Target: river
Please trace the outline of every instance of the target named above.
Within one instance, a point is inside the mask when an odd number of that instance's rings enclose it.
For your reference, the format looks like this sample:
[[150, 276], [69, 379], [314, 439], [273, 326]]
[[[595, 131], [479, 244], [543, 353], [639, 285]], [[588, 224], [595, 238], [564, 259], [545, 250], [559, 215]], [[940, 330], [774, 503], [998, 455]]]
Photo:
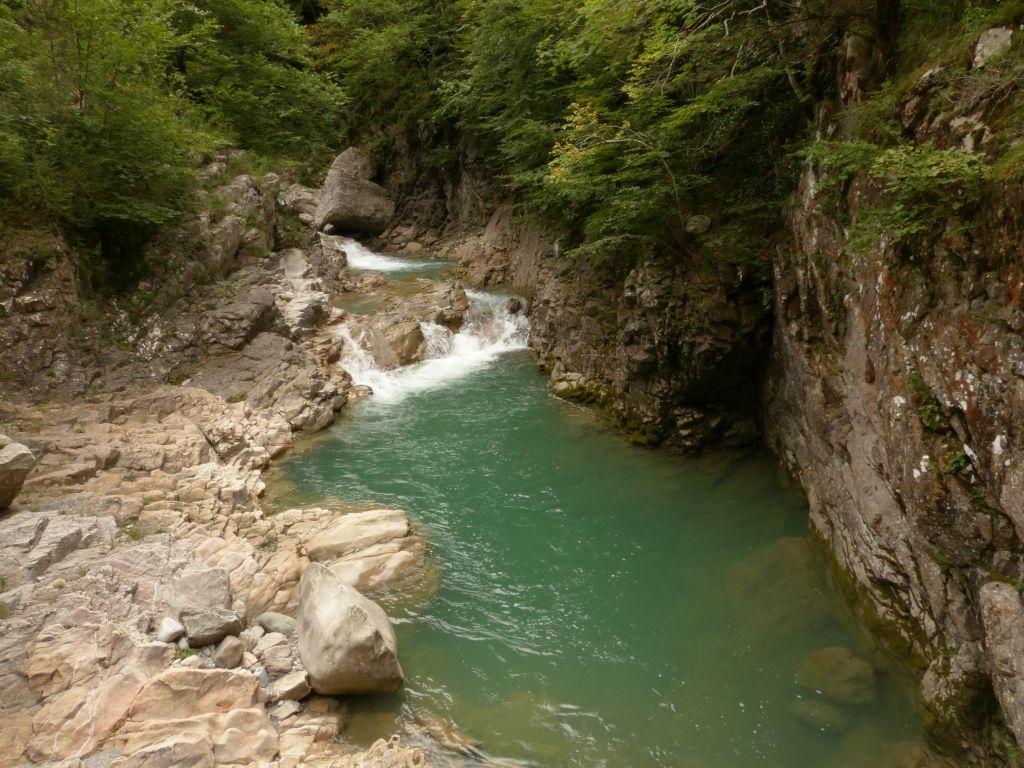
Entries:
[[[479, 746], [470, 753], [518, 765], [641, 768], [654, 765], [687, 768], [900, 768], [917, 764], [923, 733], [910, 682], [876, 650], [846, 611], [808, 537], [805, 501], [779, 477], [772, 457], [756, 452], [686, 458], [631, 446], [620, 435], [602, 428], [589, 411], [553, 398], [525, 345], [528, 330], [523, 319], [508, 315], [503, 297], [471, 292], [471, 318], [462, 334], [430, 336], [432, 360], [395, 372], [377, 371], [369, 359], [350, 350], [343, 362], [358, 383], [371, 385], [377, 394], [351, 407], [330, 432], [282, 465], [281, 500], [403, 508], [429, 543], [436, 586], [378, 595], [395, 621], [406, 685], [399, 695], [351, 702], [347, 737], [360, 743], [427, 723], [457, 730]], [[399, 280], [439, 274], [437, 265], [364, 255], [351, 264], [386, 271]]]

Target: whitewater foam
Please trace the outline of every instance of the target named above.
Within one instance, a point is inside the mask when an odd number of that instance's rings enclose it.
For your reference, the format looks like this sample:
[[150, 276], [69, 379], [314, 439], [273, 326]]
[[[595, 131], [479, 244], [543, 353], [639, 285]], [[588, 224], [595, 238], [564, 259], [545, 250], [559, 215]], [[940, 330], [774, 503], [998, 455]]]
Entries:
[[382, 370], [365, 344], [365, 339], [348, 324], [339, 327], [338, 334], [344, 345], [344, 352], [339, 363], [351, 376], [355, 384], [368, 386], [373, 390], [375, 402], [386, 404], [395, 403], [414, 393], [437, 389], [488, 365], [505, 353], [526, 348], [529, 334], [529, 325], [526, 317], [507, 311], [508, 297], [476, 291], [466, 291], [470, 306], [462, 329], [457, 334], [436, 323], [420, 323], [426, 342], [426, 359], [420, 363], [392, 370]]
[[374, 252], [353, 239], [335, 236], [321, 235], [321, 244], [346, 252], [348, 266], [353, 269], [360, 270], [386, 272], [407, 272], [435, 268], [439, 265], [437, 261], [408, 259], [385, 255]]

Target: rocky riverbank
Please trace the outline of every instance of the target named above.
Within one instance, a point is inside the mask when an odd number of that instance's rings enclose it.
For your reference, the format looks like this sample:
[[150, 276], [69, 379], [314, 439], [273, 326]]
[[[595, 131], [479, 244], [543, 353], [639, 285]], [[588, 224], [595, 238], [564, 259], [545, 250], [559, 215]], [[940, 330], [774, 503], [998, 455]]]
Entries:
[[[425, 546], [402, 511], [301, 508], [268, 515], [263, 509], [264, 471], [302, 436], [325, 428], [356, 392], [336, 362], [343, 346], [336, 329], [346, 313], [331, 306], [332, 292], [355, 287], [347, 272], [343, 239], [321, 238], [307, 227], [320, 201], [315, 191], [242, 175], [215, 192], [228, 206], [216, 221], [209, 213], [183, 226], [214, 261], [198, 269], [185, 253], [166, 256], [152, 311], [133, 317], [119, 307], [77, 324], [83, 306], [89, 306], [64, 246], [55, 247], [47, 263], [34, 265], [29, 249], [5, 261], [6, 297], [0, 327], [11, 384], [0, 403], [0, 502], [0, 725], [0, 765], [120, 766], [233, 765], [421, 765], [425, 751], [391, 740], [363, 754], [336, 738], [346, 722], [343, 695], [394, 690], [403, 681], [392, 630], [383, 610], [360, 594], [419, 582], [425, 570]], [[459, 323], [462, 291], [450, 285], [410, 303], [409, 313], [428, 311]], [[378, 322], [401, 363], [414, 357], [395, 317]]]

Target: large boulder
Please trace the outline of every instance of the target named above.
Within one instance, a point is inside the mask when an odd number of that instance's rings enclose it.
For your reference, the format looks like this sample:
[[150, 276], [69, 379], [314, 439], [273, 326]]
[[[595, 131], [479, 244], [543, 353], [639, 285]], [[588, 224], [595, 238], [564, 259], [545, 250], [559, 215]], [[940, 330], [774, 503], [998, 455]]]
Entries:
[[997, 27], [985, 31], [980, 36], [975, 46], [975, 53], [972, 65], [975, 69], [983, 68], [990, 62], [1004, 55], [1012, 47], [1013, 31], [1010, 27]]
[[373, 163], [368, 154], [356, 148], [350, 148], [336, 157], [327, 175], [314, 218], [314, 226], [319, 230], [330, 225], [344, 231], [376, 235], [384, 232], [394, 215], [394, 202], [385, 189], [369, 180], [373, 170]]
[[34, 466], [36, 461], [35, 457], [26, 446], [12, 441], [4, 435], [0, 435], [0, 510], [9, 508], [20, 491], [27, 476]]
[[404, 678], [398, 659], [396, 638], [388, 617], [378, 605], [367, 599], [320, 563], [310, 563], [299, 584], [298, 647], [300, 658], [308, 673], [312, 690], [324, 695], [392, 693], [402, 685]]

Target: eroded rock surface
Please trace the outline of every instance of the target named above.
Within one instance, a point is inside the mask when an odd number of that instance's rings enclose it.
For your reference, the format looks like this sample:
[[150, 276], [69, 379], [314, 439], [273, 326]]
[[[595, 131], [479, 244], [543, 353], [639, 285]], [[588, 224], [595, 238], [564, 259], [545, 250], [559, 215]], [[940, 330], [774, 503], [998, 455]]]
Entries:
[[[349, 378], [335, 366], [339, 348], [327, 292], [346, 281], [344, 253], [322, 248], [310, 228], [308, 247], [273, 253], [277, 217], [276, 202], [277, 180], [240, 177], [216, 192], [228, 205], [223, 216], [196, 224], [211, 237], [209, 273], [153, 313], [125, 326], [123, 348], [75, 364], [86, 378], [66, 377], [76, 395], [93, 386], [88, 395], [56, 404], [34, 403], [18, 394], [0, 401], [0, 419], [9, 435], [0, 445], [0, 489], [22, 487], [12, 508], [0, 517], [0, 767], [34, 764], [141, 766], [326, 766], [352, 755], [359, 765], [398, 765], [423, 753], [386, 744], [366, 755], [337, 740], [346, 710], [336, 701], [312, 697], [295, 630], [299, 583], [310, 562], [308, 548], [326, 531], [332, 544], [316, 556], [364, 590], [415, 574], [425, 547], [398, 510], [370, 515], [326, 508], [296, 509], [269, 516], [262, 511], [263, 472], [300, 434], [327, 427], [348, 398]], [[0, 341], [32, 370], [59, 370], [45, 343], [71, 324], [65, 310], [74, 303], [75, 284], [33, 298], [29, 291], [0, 323]], [[288, 204], [309, 214], [309, 201], [301, 189], [289, 188]], [[22, 335], [25, 313], [39, 315], [34, 331]]]
[[314, 226], [319, 230], [330, 224], [344, 232], [356, 232], [374, 235], [384, 232], [394, 215], [394, 203], [386, 190], [370, 180], [373, 174], [374, 163], [365, 151], [355, 148], [350, 148], [336, 157], [327, 175], [314, 216]]
[[366, 598], [321, 564], [313, 562], [306, 570], [300, 584], [298, 631], [298, 645], [300, 656], [309, 674], [311, 686], [318, 693], [329, 695], [376, 693], [392, 693], [400, 687], [404, 679], [398, 660], [396, 639], [388, 617], [380, 607]]

